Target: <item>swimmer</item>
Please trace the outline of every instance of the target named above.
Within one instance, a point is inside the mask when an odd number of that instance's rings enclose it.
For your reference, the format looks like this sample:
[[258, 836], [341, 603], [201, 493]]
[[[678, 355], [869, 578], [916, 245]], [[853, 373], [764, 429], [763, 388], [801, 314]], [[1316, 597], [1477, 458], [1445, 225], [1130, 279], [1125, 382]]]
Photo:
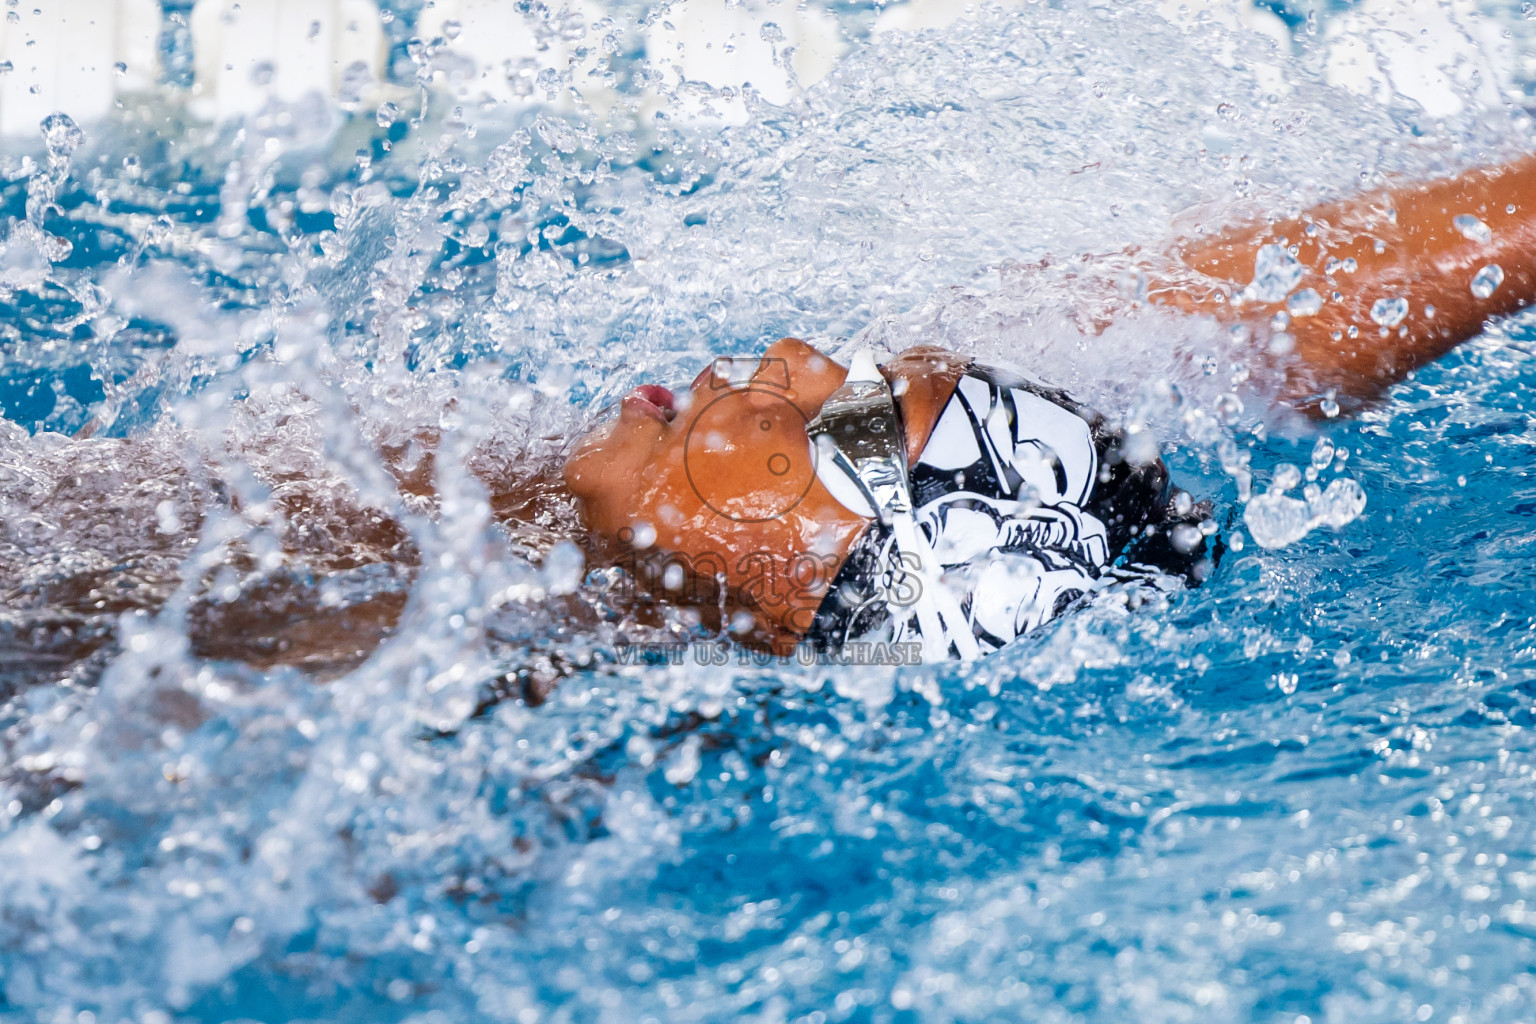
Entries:
[[[566, 465], [566, 481], [595, 533], [616, 545], [658, 552], [630, 563], [664, 570], [684, 566], [692, 579], [720, 579], [728, 599], [776, 650], [804, 642], [834, 647], [876, 629], [921, 646], [926, 660], [976, 657], [1043, 623], [1106, 580], [1152, 570], [1202, 581], [1216, 556], [1206, 509], [1170, 485], [1161, 459], [1133, 460], [1101, 418], [1060, 391], [938, 349], [917, 347], [878, 367], [864, 354], [845, 368], [797, 339], [775, 342], [745, 382], [723, 381], [709, 368], [680, 394], [648, 384], [626, 396], [617, 420], [580, 441]], [[1515, 312], [1536, 298], [1536, 157], [1425, 184], [1401, 185], [1330, 204], [1296, 217], [1180, 241], [1161, 257], [1133, 259], [1148, 279], [1144, 300], [1246, 329], [1262, 382], [1278, 399], [1308, 411], [1332, 402], [1352, 409], [1479, 332], [1487, 318]]]
[[[594, 563], [624, 566], [643, 587], [632, 612], [642, 618], [671, 603], [697, 607], [704, 627], [783, 654], [804, 643], [830, 648], [873, 634], [920, 648], [925, 660], [966, 659], [997, 649], [1112, 580], [1164, 573], [1200, 583], [1219, 553], [1208, 508], [1176, 488], [1156, 453], [1138, 458], [1106, 421], [1059, 390], [941, 349], [919, 346], [880, 364], [861, 352], [846, 367], [798, 339], [782, 339], [752, 365], [716, 360], [683, 390], [643, 384], [624, 398], [616, 417], [572, 444], [561, 472], [510, 466], [490, 452], [471, 464], [500, 520], [515, 530], [536, 529], [546, 550], [577, 514]], [[1138, 268], [1148, 283], [1134, 298], [1105, 294], [1105, 317], [1139, 302], [1212, 319], [1248, 338], [1256, 384], [1280, 402], [1307, 411], [1360, 408], [1411, 371], [1477, 335], [1489, 318], [1510, 314], [1536, 300], [1536, 157], [1424, 183], [1400, 183], [1287, 218], [1187, 237], [1161, 252], [1121, 253], [1101, 262]], [[404, 528], [384, 514], [292, 477], [269, 483], [287, 524], [282, 554], [294, 571], [231, 603], [202, 592], [185, 616], [194, 654], [259, 665], [292, 664], [325, 675], [364, 659], [398, 623], [418, 556]], [[113, 555], [98, 573], [40, 572], [14, 538], [0, 537], [0, 593], [10, 608], [41, 608], [59, 627], [29, 635], [64, 664], [103, 647], [111, 636], [85, 624], [93, 614], [159, 607], [176, 588], [184, 556], [151, 527], [118, 526], [143, 551], [137, 560]], [[430, 498], [434, 488], [430, 435], [380, 446], [403, 495]], [[352, 603], [322, 600], [316, 579], [369, 566], [396, 573], [403, 585]], [[132, 441], [77, 441], [50, 455], [73, 467], [103, 460], [106, 445], [121, 463]], [[226, 501], [207, 487], [193, 496], [182, 536], [195, 534], [197, 509]], [[140, 586], [113, 585], [106, 575], [128, 565], [143, 576]], [[185, 483], [167, 468], [153, 483], [173, 491]], [[564, 609], [579, 625], [582, 605]], [[114, 487], [148, 486], [114, 477]]]

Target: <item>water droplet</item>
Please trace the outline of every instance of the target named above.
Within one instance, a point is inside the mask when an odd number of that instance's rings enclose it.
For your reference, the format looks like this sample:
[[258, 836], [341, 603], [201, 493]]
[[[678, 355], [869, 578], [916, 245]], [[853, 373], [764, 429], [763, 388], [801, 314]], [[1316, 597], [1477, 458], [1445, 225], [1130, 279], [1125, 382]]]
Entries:
[[55, 155], [68, 155], [84, 140], [84, 133], [69, 116], [61, 112], [56, 112], [43, 119], [40, 126], [48, 151]]
[[468, 225], [463, 232], [463, 238], [464, 244], [470, 247], [483, 247], [489, 239], [489, 226], [483, 221], [477, 220]]
[[1331, 396], [1323, 399], [1319, 405], [1319, 409], [1326, 418], [1334, 418], [1338, 416], [1341, 410], [1338, 402]]
[[1306, 288], [1293, 293], [1287, 301], [1287, 310], [1292, 317], [1303, 317], [1315, 315], [1322, 307], [1322, 299], [1318, 292], [1311, 288]]
[[1335, 456], [1335, 445], [1327, 436], [1320, 437], [1315, 444], [1310, 460], [1311, 466], [1319, 470], [1327, 468]]
[[1244, 298], [1266, 303], [1283, 301], [1300, 280], [1304, 271], [1298, 260], [1280, 244], [1270, 244], [1260, 248], [1256, 254], [1254, 279], [1242, 292]]
[[450, 41], [457, 39], [461, 33], [462, 29], [461, 23], [455, 20], [449, 20], [444, 22], [442, 28], [443, 36]]
[[522, 98], [532, 96], [535, 89], [535, 82], [538, 71], [537, 63], [530, 58], [525, 58], [518, 62], [507, 66], [505, 74], [513, 95]]
[[391, 102], [384, 102], [377, 108], [376, 119], [379, 126], [387, 128], [398, 119], [399, 111], [397, 106]]
[[782, 29], [777, 23], [770, 21], [765, 21], [762, 25], [759, 34], [761, 39], [772, 44], [776, 44], [784, 41], [785, 35]]
[[569, 13], [562, 19], [558, 17], [551, 19], [551, 24], [556, 28], [561, 39], [567, 42], [575, 42], [585, 37], [588, 31], [588, 27], [584, 18], [580, 13]]
[[1409, 303], [1404, 297], [1378, 299], [1372, 306], [1370, 312], [1371, 319], [1380, 326], [1388, 328], [1396, 327], [1407, 317], [1409, 310]]
[[119, 61], [119, 62], [114, 63], [113, 68], [114, 74], [118, 77], [125, 77], [128, 70], [128, 65], [124, 62]]
[[542, 140], [552, 149], [561, 153], [573, 153], [580, 147], [581, 141], [569, 123], [561, 119], [541, 116], [535, 123], [535, 128]]
[[1491, 242], [1492, 236], [1490, 228], [1476, 216], [1466, 214], [1462, 214], [1453, 218], [1453, 226], [1467, 239], [1484, 244]]
[[1279, 493], [1284, 493], [1295, 487], [1301, 481], [1301, 470], [1293, 464], [1287, 463], [1281, 463], [1275, 469], [1273, 479], [1273, 489]]
[[1471, 282], [1471, 290], [1475, 297], [1482, 299], [1487, 299], [1497, 290], [1504, 280], [1504, 272], [1498, 264], [1489, 264], [1480, 269], [1474, 276]]
[[1235, 105], [1223, 102], [1217, 106], [1216, 111], [1219, 116], [1227, 120], [1235, 120], [1237, 113], [1237, 109]]
[[0, 61], [0, 74], [4, 74], [9, 73], [14, 70], [13, 62], [6, 60], [8, 61]]

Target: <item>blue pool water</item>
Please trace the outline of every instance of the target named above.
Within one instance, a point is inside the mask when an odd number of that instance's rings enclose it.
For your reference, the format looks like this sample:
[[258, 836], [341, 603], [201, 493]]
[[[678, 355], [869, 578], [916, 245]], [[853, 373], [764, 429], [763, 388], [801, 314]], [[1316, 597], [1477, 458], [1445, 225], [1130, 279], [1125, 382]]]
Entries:
[[[1250, 212], [1304, 204], [1398, 172], [1426, 174], [1518, 152], [1531, 127], [1520, 103], [1438, 115], [1327, 83], [1325, 41], [1345, 9], [1283, 6], [1294, 50], [1204, 22], [1165, 23], [1152, 5], [1069, 2], [993, 10], [927, 35], [867, 37], [873, 9], [841, 11], [857, 46], [799, 102], [726, 130], [679, 114], [621, 33], [616, 105], [471, 106], [412, 90], [448, 58], [409, 44], [412, 9], [395, 7], [395, 112], [278, 111], [237, 129], [197, 126], [165, 96], [34, 148], [3, 153], [0, 360], [0, 1021], [706, 1022], [995, 1021], [1511, 1022], [1536, 1020], [1536, 539], [1536, 314], [1504, 321], [1357, 415], [1307, 425], [1274, 412], [1242, 380], [1241, 352], [1206, 326], [1148, 314], [1087, 336], [1075, 325], [1092, 309], [1051, 257], [1158, 244], [1201, 208]], [[1213, 500], [1229, 551], [1209, 583], [1130, 606], [1112, 592], [978, 665], [937, 669], [617, 663], [618, 629], [539, 596], [571, 588], [600, 605], [602, 574], [585, 577], [492, 523], [467, 467], [487, 451], [532, 465], [557, 458], [561, 437], [629, 387], [787, 332], [829, 345], [940, 340], [1069, 385], [1116, 417], [1156, 430], [1181, 482]], [[400, 630], [367, 660], [310, 672], [200, 656], [187, 637], [199, 593], [252, 602], [293, 576], [337, 595], [408, 594]], [[262, 504], [295, 475], [396, 515], [422, 556], [419, 569], [385, 573], [282, 557]], [[1360, 484], [1369, 502], [1357, 520], [1266, 550], [1243, 516], [1285, 463]], [[382, 481], [376, 441], [440, 428], [439, 507], [404, 504]], [[213, 474], [240, 505], [189, 528], [180, 518]], [[1479, 21], [1524, 32], [1518, 10], [1490, 5]], [[523, 682], [559, 679], [543, 704], [515, 698]], [[677, 619], [651, 637], [693, 636]]]

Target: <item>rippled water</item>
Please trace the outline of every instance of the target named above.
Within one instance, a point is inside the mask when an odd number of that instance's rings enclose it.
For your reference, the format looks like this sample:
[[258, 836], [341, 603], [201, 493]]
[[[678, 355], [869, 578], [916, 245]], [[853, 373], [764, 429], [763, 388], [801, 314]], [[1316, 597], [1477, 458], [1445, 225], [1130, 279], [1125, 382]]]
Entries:
[[[1209, 326], [1147, 313], [1087, 335], [1096, 286], [1076, 280], [1074, 256], [1157, 245], [1196, 226], [1345, 193], [1395, 172], [1432, 173], [1517, 152], [1531, 125], [1518, 101], [1429, 113], [1398, 96], [1381, 105], [1326, 83], [1328, 31], [1352, 12], [1291, 10], [1294, 50], [1144, 4], [1065, 3], [994, 9], [931, 34], [868, 36], [873, 10], [841, 11], [853, 48], [821, 84], [728, 130], [700, 122], [639, 57], [638, 10], [620, 9], [582, 38], [611, 58], [614, 82], [548, 79], [548, 106], [458, 103], [438, 88], [453, 54], [411, 42], [413, 11], [396, 8], [392, 106], [348, 114], [302, 105], [215, 129], [185, 119], [171, 94], [6, 157], [0, 283], [0, 687], [0, 1016], [15, 1021], [1208, 1021], [1521, 1021], [1534, 1012], [1536, 592], [1531, 586], [1536, 318], [1501, 323], [1358, 416], [1309, 425], [1266, 411], [1233, 346]], [[969, 669], [616, 664], [621, 636], [692, 636], [681, 616], [640, 627], [603, 616], [604, 574], [581, 577], [554, 542], [572, 512], [552, 501], [532, 525], [503, 530], [472, 470], [514, 479], [557, 463], [564, 438], [630, 387], [792, 332], [833, 347], [935, 341], [1020, 366], [1158, 431], [1182, 484], [1214, 500], [1231, 550], [1208, 585], [1130, 606], [1113, 592]], [[1243, 522], [1249, 473], [1261, 495], [1288, 464], [1359, 482], [1370, 502], [1358, 521], [1265, 550]], [[365, 661], [340, 651], [293, 669], [241, 627], [251, 609], [300, 638], [304, 599], [341, 611], [371, 599], [405, 604], [398, 630]], [[438, 430], [437, 503], [399, 495], [378, 453]], [[1526, 39], [1518, 9], [1465, 6], [1457, 23]], [[400, 524], [357, 541], [362, 515]]]

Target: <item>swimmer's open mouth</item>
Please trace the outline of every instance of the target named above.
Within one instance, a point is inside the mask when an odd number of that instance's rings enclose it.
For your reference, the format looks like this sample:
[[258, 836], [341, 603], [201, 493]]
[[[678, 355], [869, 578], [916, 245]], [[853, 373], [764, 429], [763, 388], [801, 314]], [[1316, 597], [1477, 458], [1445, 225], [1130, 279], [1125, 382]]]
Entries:
[[669, 423], [676, 417], [675, 399], [673, 393], [665, 387], [647, 384], [636, 387], [622, 400], [623, 409], [651, 417], [664, 424]]

